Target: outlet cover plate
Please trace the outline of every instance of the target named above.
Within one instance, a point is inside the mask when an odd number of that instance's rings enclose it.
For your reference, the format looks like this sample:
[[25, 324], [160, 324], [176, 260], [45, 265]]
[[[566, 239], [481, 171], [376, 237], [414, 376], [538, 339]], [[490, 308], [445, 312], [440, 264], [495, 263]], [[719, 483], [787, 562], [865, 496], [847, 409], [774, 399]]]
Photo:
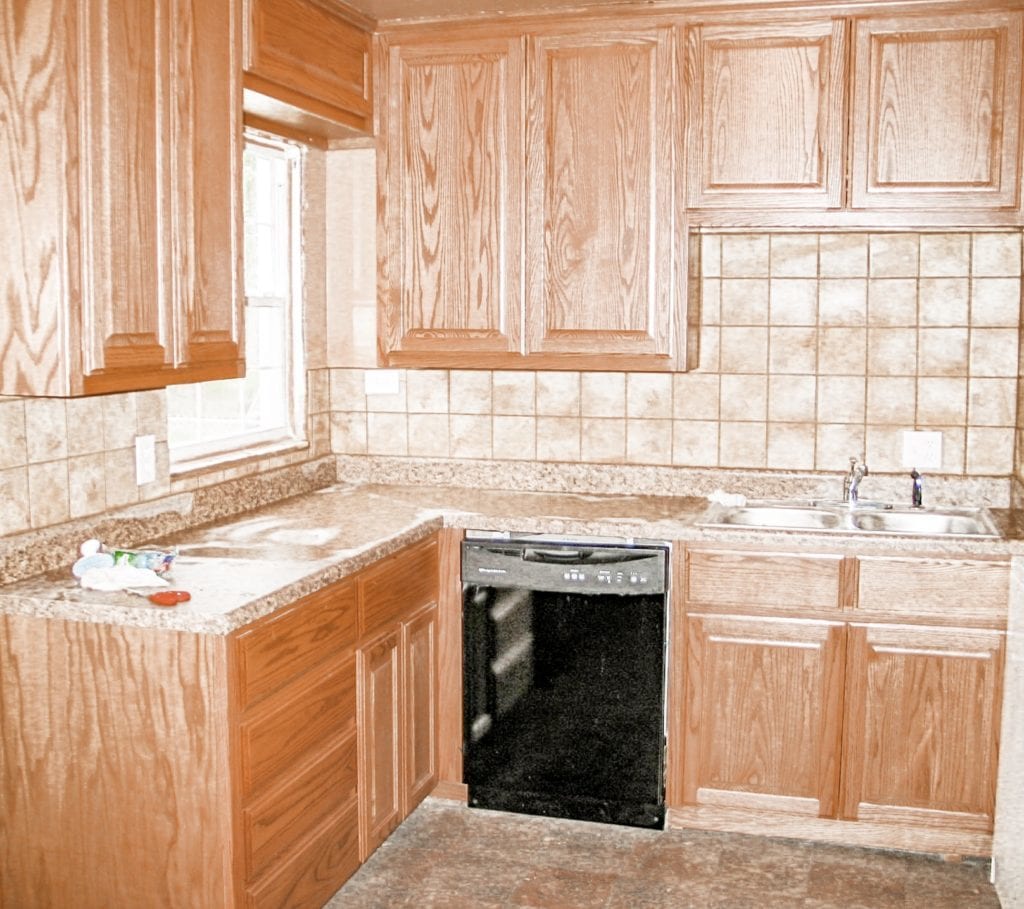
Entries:
[[937, 470], [941, 468], [942, 462], [942, 431], [903, 431], [903, 443], [902, 466], [906, 468], [916, 468], [926, 470]]

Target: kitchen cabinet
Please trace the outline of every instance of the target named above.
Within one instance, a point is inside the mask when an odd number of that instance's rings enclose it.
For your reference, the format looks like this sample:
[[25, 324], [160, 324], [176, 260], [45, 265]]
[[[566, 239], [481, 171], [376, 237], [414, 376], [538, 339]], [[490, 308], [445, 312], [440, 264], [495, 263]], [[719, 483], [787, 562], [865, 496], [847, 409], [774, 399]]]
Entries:
[[689, 84], [687, 205], [697, 209], [839, 209], [843, 202], [847, 67], [847, 24], [841, 19], [809, 17], [798, 21], [694, 26], [686, 31], [684, 68]]
[[1018, 210], [1022, 31], [1020, 10], [987, 11], [961, 13], [868, 17], [854, 20], [852, 79], [852, 161], [851, 206], [856, 209]]
[[671, 644], [674, 657], [668, 779], [670, 822], [714, 829], [783, 834], [897, 848], [986, 855], [991, 846], [1009, 571], [1006, 561], [921, 555], [900, 557], [692, 545], [677, 565], [677, 631]]
[[326, 147], [329, 141], [373, 132], [372, 60], [372, 22], [346, 5], [316, 0], [245, 0], [244, 59], [244, 104], [246, 124]]
[[5, 275], [4, 313], [0, 323], [0, 394], [67, 396], [160, 387], [170, 383], [233, 377], [243, 374], [240, 268], [241, 119], [239, 80], [240, 0], [216, 0], [199, 4], [173, 0], [142, 4], [128, 0], [27, 0], [0, 12], [0, 31], [11, 39], [0, 72], [0, 119], [8, 124], [0, 148], [0, 271]]

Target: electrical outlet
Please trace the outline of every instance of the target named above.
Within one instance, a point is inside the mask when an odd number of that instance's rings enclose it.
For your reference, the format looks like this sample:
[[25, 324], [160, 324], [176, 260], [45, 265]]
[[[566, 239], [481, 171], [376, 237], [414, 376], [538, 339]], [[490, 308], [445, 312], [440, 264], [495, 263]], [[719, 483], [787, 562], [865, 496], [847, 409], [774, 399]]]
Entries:
[[906, 468], [915, 468], [929, 470], [936, 470], [942, 467], [942, 432], [936, 431], [903, 431], [903, 445], [902, 466]]
[[155, 435], [135, 436], [136, 481], [138, 486], [154, 482], [156, 478], [156, 464]]

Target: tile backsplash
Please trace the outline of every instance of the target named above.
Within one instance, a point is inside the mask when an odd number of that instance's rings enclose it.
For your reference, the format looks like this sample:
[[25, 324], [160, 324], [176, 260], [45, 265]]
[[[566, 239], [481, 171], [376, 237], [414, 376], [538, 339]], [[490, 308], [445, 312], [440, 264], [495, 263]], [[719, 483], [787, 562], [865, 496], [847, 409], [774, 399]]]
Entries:
[[701, 299], [700, 368], [681, 374], [592, 372], [401, 370], [396, 395], [366, 395], [362, 369], [331, 369], [332, 449], [341, 454], [796, 470], [843, 470], [849, 455], [864, 453], [873, 472], [902, 472], [902, 432], [911, 429], [939, 430], [943, 436], [941, 473], [962, 476], [1008, 476], [1014, 473], [1021, 279], [1021, 233], [1016, 231], [960, 233], [815, 233], [709, 234], [693, 238], [691, 288]]

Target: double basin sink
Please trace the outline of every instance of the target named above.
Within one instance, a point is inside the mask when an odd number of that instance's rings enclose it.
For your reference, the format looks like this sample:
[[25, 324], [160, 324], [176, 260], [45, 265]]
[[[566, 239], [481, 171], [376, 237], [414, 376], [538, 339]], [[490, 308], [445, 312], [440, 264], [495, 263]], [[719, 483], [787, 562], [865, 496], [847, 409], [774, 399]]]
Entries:
[[905, 508], [879, 503], [862, 503], [852, 507], [844, 502], [815, 502], [806, 503], [756, 502], [734, 506], [713, 505], [698, 523], [704, 526], [879, 534], [900, 534], [965, 537], [1000, 537], [999, 531], [985, 508]]

